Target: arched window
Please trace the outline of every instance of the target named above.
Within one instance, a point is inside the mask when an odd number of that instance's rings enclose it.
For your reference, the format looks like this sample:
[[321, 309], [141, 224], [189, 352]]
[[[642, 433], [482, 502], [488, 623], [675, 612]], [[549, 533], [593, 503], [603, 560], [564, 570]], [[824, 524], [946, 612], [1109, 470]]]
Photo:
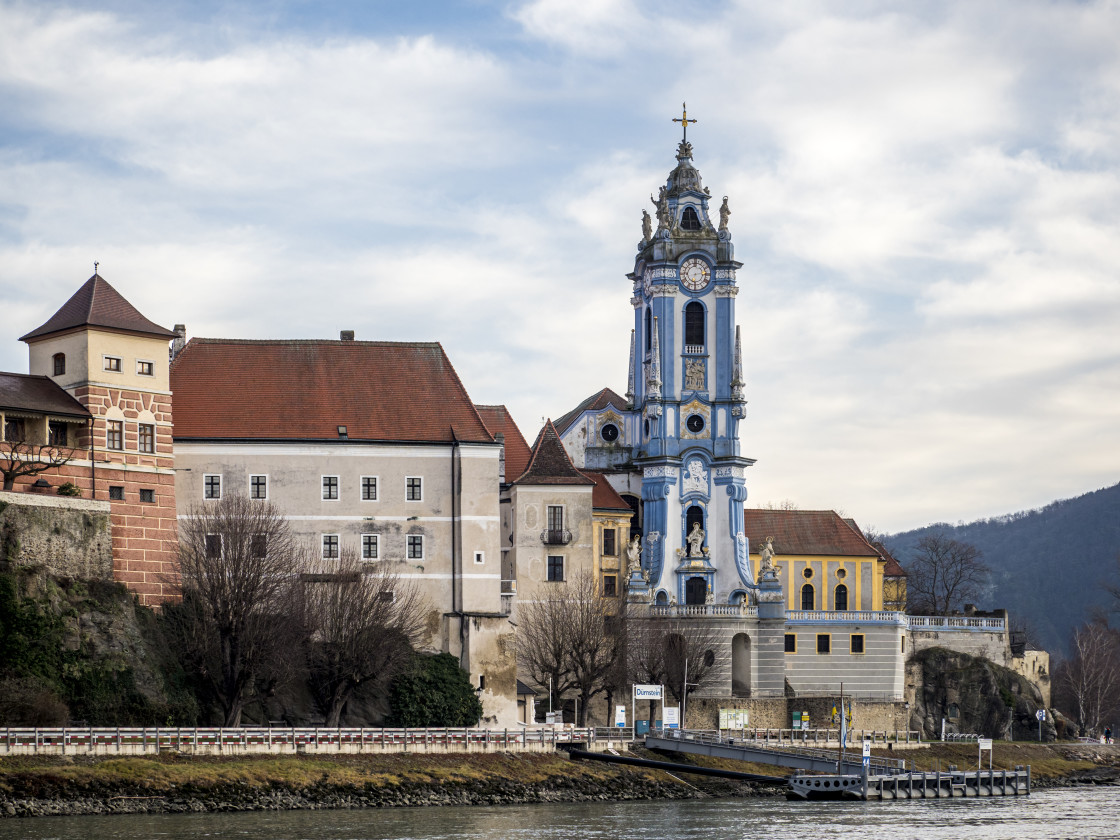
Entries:
[[64, 353], [57, 353], [52, 356], [53, 362], [53, 375], [57, 376], [65, 374], [66, 370], [66, 358]]
[[703, 348], [705, 341], [705, 313], [703, 305], [696, 300], [686, 305], [684, 310], [685, 332], [685, 345]]
[[801, 590], [801, 609], [806, 611], [813, 610], [815, 601], [814, 594], [814, 589], [811, 584], [805, 583]]
[[682, 230], [691, 231], [699, 231], [701, 228], [701, 223], [695, 209], [690, 206], [686, 206], [682, 214], [681, 219], [680, 226]]
[[686, 512], [686, 528], [685, 535], [691, 532], [694, 524], [699, 524], [702, 530], [704, 527], [704, 513], [702, 508], [697, 505], [691, 505]]
[[647, 354], [651, 353], [652, 347], [652, 318], [651, 309], [647, 307], [645, 315], [645, 349]]
[[845, 584], [838, 584], [835, 590], [834, 607], [835, 611], [848, 611], [848, 590]]

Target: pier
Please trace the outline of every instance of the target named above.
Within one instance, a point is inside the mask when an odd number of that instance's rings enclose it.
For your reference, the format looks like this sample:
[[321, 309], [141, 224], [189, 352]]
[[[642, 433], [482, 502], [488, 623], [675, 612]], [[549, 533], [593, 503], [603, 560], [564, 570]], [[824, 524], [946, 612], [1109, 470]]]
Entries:
[[858, 775], [852, 774], [808, 775], [796, 774], [789, 779], [790, 795], [796, 798], [813, 799], [829, 799], [846, 798], [866, 800], [882, 800], [1006, 796], [1025, 796], [1030, 794], [1030, 768], [1017, 765], [1015, 770], [933, 771]]

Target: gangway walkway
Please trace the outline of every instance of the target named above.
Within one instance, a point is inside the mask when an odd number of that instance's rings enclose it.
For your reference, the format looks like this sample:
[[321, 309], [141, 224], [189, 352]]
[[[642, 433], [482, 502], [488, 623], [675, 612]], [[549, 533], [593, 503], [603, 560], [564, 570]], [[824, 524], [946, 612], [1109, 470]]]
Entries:
[[[821, 773], [837, 773], [838, 751], [797, 747], [764, 747], [738, 739], [721, 736], [718, 732], [694, 730], [665, 730], [659, 734], [646, 736], [645, 746], [649, 749], [676, 752], [767, 764]], [[904, 772], [906, 762], [901, 760], [872, 757], [870, 767], [873, 773], [887, 775]], [[862, 772], [862, 753], [850, 750], [845, 752], [841, 773]]]

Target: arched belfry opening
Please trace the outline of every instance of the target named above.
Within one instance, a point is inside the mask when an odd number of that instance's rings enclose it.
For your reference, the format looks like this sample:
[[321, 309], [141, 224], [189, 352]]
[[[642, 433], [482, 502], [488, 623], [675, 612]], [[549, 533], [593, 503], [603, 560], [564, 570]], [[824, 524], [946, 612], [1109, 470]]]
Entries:
[[681, 216], [680, 226], [682, 230], [689, 231], [697, 231], [701, 230], [701, 223], [698, 215], [695, 209], [691, 206], [686, 206]]
[[705, 344], [705, 312], [704, 307], [699, 301], [692, 301], [685, 306], [684, 310], [685, 332], [685, 345], [689, 347], [703, 348]]

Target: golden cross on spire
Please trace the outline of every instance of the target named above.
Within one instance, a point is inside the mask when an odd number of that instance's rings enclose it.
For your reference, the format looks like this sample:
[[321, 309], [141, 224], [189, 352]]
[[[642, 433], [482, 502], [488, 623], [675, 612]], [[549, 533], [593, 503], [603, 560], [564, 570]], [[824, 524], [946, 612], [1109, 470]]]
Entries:
[[682, 124], [683, 132], [683, 142], [687, 142], [687, 127], [689, 124], [693, 124], [698, 121], [694, 119], [690, 120], [687, 116], [687, 104], [682, 102], [682, 118], [674, 118], [671, 120]]

